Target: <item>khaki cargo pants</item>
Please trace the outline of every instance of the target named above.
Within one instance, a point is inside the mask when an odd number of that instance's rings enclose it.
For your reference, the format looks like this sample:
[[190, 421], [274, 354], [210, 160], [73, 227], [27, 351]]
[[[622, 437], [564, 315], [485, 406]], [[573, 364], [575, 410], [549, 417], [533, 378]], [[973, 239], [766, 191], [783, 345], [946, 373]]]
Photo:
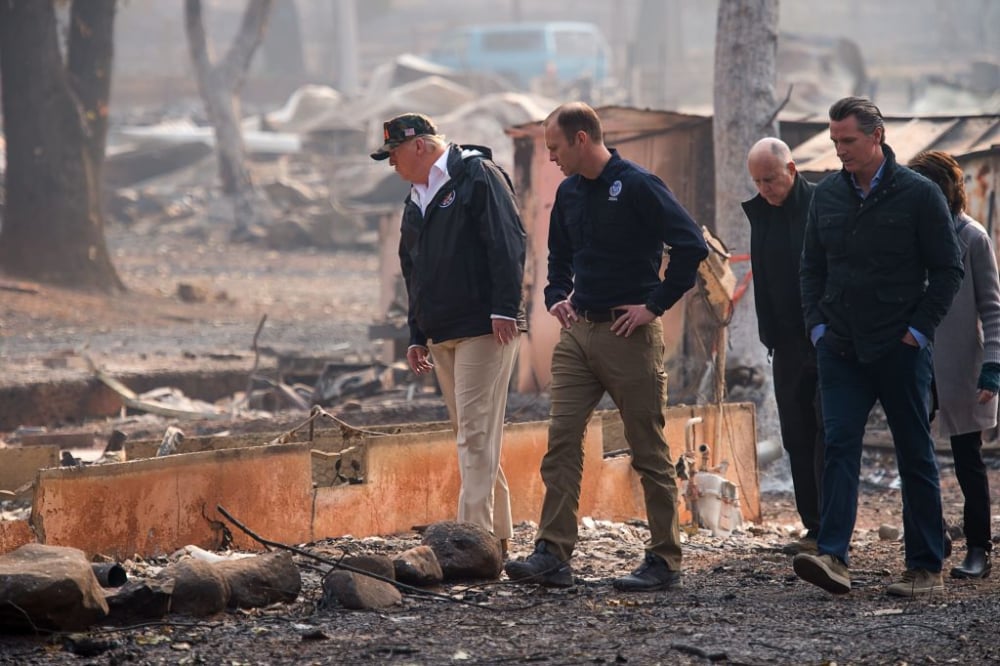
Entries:
[[546, 488], [537, 538], [550, 544], [550, 551], [564, 561], [570, 558], [577, 539], [578, 512], [583, 464], [583, 439], [586, 426], [598, 402], [606, 390], [621, 412], [627, 441], [632, 454], [632, 467], [640, 475], [651, 536], [647, 549], [663, 558], [672, 570], [681, 570], [681, 554], [677, 508], [676, 470], [671, 461], [664, 433], [667, 390], [661, 320], [655, 319], [626, 338], [610, 332], [612, 323], [574, 322], [570, 329], [563, 329], [553, 355], [550, 422], [548, 448], [541, 465], [541, 475]]

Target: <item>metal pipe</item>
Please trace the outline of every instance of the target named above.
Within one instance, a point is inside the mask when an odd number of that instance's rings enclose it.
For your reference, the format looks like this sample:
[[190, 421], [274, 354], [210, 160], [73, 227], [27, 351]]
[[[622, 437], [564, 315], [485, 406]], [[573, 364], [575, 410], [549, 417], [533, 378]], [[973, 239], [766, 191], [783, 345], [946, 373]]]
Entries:
[[701, 455], [701, 471], [709, 471], [710, 465], [709, 463], [710, 449], [707, 443], [703, 443], [698, 446], [698, 451]]
[[703, 419], [699, 416], [697, 416], [688, 418], [685, 424], [685, 452], [691, 455], [692, 459], [693, 459], [695, 451], [693, 441], [694, 443], [694, 426], [697, 424], [702, 423]]
[[120, 587], [127, 582], [127, 574], [125, 570], [119, 563], [112, 562], [110, 563], [92, 563], [92, 569], [100, 585], [105, 588], [115, 588]]

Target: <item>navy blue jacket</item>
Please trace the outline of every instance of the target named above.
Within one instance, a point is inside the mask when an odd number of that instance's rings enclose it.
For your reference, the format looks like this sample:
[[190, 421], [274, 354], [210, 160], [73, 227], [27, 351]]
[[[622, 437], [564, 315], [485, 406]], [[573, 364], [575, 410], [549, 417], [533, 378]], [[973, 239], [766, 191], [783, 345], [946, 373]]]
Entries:
[[806, 332], [823, 323], [839, 337], [849, 340], [860, 362], [873, 362], [899, 343], [910, 326], [931, 340], [937, 326], [946, 313], [965, 273], [951, 215], [938, 185], [898, 163], [890, 146], [882, 145], [886, 161], [880, 183], [863, 201], [855, 190], [849, 173], [844, 170], [824, 178], [815, 189], [808, 218], [801, 267], [801, 293]]
[[[492, 314], [515, 318], [521, 331], [527, 330], [522, 290], [526, 248], [526, 238], [509, 178], [492, 160], [491, 150], [480, 146], [452, 146], [448, 147], [447, 167], [450, 179], [441, 188], [422, 214], [419, 206], [408, 197], [404, 203], [399, 250], [402, 272], [408, 293], [410, 345], [492, 334]], [[463, 149], [482, 153], [463, 158]]]
[[[577, 310], [605, 310], [621, 305], [642, 303], [658, 316], [668, 309], [694, 285], [698, 267], [708, 252], [702, 231], [660, 178], [632, 162], [621, 158], [614, 149], [612, 156], [597, 179], [589, 180], [578, 174], [566, 178], [559, 186], [550, 217], [549, 238], [548, 283], [544, 291], [547, 309], [572, 294], [571, 302]], [[660, 271], [665, 245], [669, 247], [669, 264], [661, 281]]]

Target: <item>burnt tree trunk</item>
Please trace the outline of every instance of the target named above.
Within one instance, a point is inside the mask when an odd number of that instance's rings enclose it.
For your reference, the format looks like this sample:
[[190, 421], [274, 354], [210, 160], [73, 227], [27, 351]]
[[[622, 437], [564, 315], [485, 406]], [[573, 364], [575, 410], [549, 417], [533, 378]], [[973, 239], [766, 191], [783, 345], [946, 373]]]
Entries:
[[0, 268], [11, 275], [54, 284], [108, 291], [124, 290], [107, 251], [101, 207], [101, 178], [107, 122], [115, 0], [79, 0], [72, 5], [67, 64], [62, 60], [58, 40], [53, 0], [6, 0], [0, 3], [0, 80], [7, 147], [6, 208], [0, 235]]
[[201, 0], [185, 0], [185, 25], [189, 49], [197, 80], [199, 92], [215, 132], [216, 153], [222, 190], [233, 206], [234, 238], [244, 238], [257, 227], [268, 224], [268, 217], [264, 211], [266, 200], [258, 194], [247, 165], [245, 148], [239, 123], [240, 113], [239, 93], [242, 89], [253, 55], [262, 41], [274, 0], [250, 0], [244, 13], [240, 30], [224, 57], [214, 64], [203, 21]]
[[[777, 135], [775, 91], [779, 8], [777, 0], [719, 0], [714, 75], [714, 113], [713, 130], [715, 173], [716, 230], [731, 252], [738, 254], [749, 253], [750, 227], [739, 204], [756, 193], [747, 170], [746, 157], [751, 146], [760, 138]], [[753, 289], [749, 287], [741, 301], [735, 304], [732, 319], [727, 332], [731, 347], [726, 365], [728, 370], [741, 369], [740, 375], [764, 382], [763, 386], [746, 386], [758, 408], [758, 424], [761, 439], [777, 435], [776, 411], [765, 349], [759, 341]], [[749, 261], [732, 265], [739, 283], [750, 270]]]
[[113, 58], [113, 27], [117, 0], [77, 0], [71, 6], [67, 53], [67, 68], [69, 75], [69, 82], [76, 96], [85, 119], [85, 142], [87, 151], [96, 170], [102, 169], [105, 155], [111, 80], [111, 66]]

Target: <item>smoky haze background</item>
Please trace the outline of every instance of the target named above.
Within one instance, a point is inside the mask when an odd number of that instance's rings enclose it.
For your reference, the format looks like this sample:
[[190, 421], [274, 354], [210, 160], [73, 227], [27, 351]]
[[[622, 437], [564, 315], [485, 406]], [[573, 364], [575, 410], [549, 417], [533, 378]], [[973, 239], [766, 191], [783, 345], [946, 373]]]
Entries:
[[[708, 0], [549, 0], [537, 3], [524, 0], [277, 0], [264, 47], [257, 57], [244, 95], [248, 104], [277, 105], [302, 83], [323, 83], [347, 92], [356, 85], [364, 86], [375, 67], [404, 53], [427, 54], [443, 33], [466, 24], [521, 21], [574, 20], [593, 22], [601, 28], [612, 49], [616, 94], [602, 101], [633, 106], [710, 113], [717, 1]], [[997, 95], [1000, 56], [1000, 3], [996, 0], [883, 0], [877, 3], [863, 0], [783, 0], [780, 4], [779, 99], [784, 97], [789, 83], [795, 82], [796, 97], [788, 109], [802, 117], [824, 117], [829, 101], [854, 91], [873, 97], [886, 114], [935, 113], [995, 113], [1000, 105]], [[195, 95], [184, 33], [181, 4], [150, 0], [122, 2], [117, 21], [112, 112], [138, 105], [167, 107]], [[238, 27], [246, 0], [207, 0], [207, 26], [219, 52], [225, 48]], [[842, 42], [849, 39], [858, 49], [864, 80], [854, 82], [844, 69]], [[345, 54], [342, 48], [352, 34], [344, 24], [345, 6], [357, 17], [356, 52]]]

